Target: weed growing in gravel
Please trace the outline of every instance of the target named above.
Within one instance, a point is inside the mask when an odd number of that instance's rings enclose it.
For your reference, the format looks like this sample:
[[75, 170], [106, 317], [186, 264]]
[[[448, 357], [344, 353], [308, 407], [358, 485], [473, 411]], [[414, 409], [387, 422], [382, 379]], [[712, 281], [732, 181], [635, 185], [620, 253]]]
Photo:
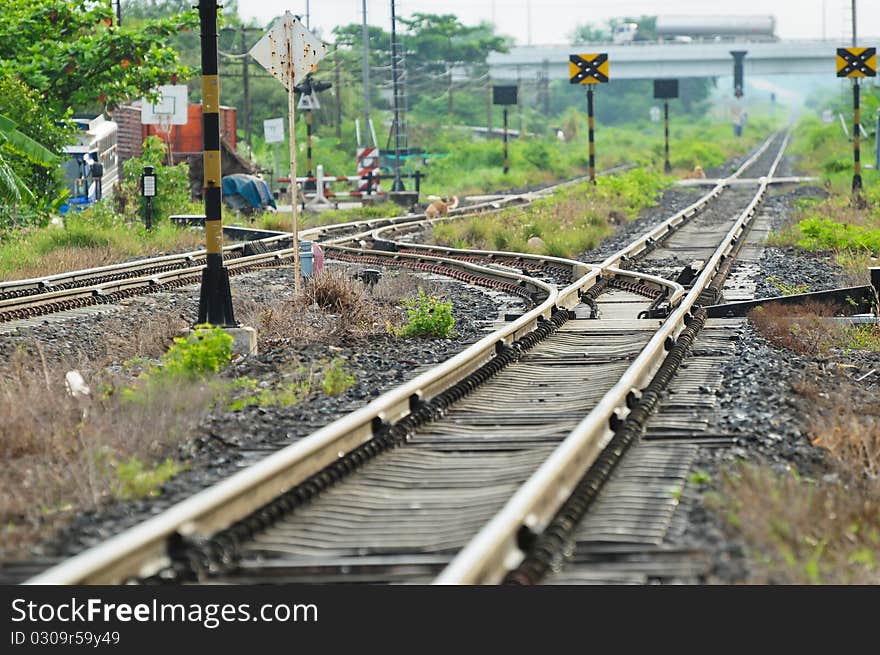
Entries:
[[407, 315], [407, 323], [393, 331], [397, 336], [406, 337], [425, 336], [429, 337], [448, 338], [454, 335], [455, 320], [452, 314], [452, 301], [443, 302], [437, 296], [429, 296], [420, 288], [417, 297], [403, 300]]
[[771, 284], [784, 296], [796, 295], [805, 293], [809, 290], [809, 286], [806, 284], [788, 284], [779, 279], [777, 276], [769, 276], [765, 280]]
[[323, 369], [321, 375], [321, 381], [320, 385], [323, 392], [327, 395], [340, 395], [355, 384], [355, 378], [345, 367], [345, 361], [341, 358], [333, 358]]
[[262, 386], [258, 380], [248, 377], [237, 378], [230, 383], [229, 392], [238, 397], [228, 404], [228, 409], [233, 411], [243, 409], [250, 406], [269, 407], [291, 407], [301, 402], [311, 395], [317, 385], [325, 395], [340, 395], [355, 384], [355, 376], [345, 369], [344, 358], [335, 358], [322, 366], [318, 373], [314, 366], [308, 369], [301, 365], [297, 366], [291, 374], [294, 379], [274, 387]]
[[237, 378], [233, 384], [233, 390], [237, 391], [244, 390], [247, 394], [230, 402], [227, 408], [233, 411], [243, 409], [250, 406], [267, 407], [273, 406], [282, 407], [290, 407], [302, 402], [311, 392], [312, 384], [311, 375], [302, 379], [286, 383], [274, 388], [261, 388], [258, 381], [249, 377]]
[[127, 460], [114, 465], [116, 479], [113, 488], [113, 495], [122, 499], [133, 499], [159, 495], [159, 489], [167, 480], [188, 468], [188, 466], [179, 464], [168, 458], [150, 467], [136, 457], [132, 456]]

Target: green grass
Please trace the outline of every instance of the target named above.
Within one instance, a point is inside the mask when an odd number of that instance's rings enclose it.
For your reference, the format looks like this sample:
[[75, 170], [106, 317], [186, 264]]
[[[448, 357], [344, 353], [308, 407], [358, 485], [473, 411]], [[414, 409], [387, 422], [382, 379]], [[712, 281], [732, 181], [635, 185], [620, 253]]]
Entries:
[[145, 230], [142, 225], [128, 222], [117, 217], [107, 203], [101, 203], [93, 208], [64, 216], [63, 225], [50, 225], [45, 227], [6, 232], [0, 235], [0, 279], [6, 280], [68, 271], [119, 262], [133, 257], [172, 252], [178, 252], [203, 246], [204, 236], [197, 232], [182, 229], [167, 222], [160, 223], [151, 231]]
[[460, 247], [535, 253], [563, 257], [571, 257], [595, 247], [601, 239], [613, 232], [615, 224], [634, 218], [640, 210], [654, 204], [665, 186], [671, 183], [672, 179], [647, 169], [637, 168], [618, 175], [600, 177], [595, 186], [586, 182], [564, 188], [523, 208], [510, 208], [496, 214], [467, 219], [441, 222], [434, 225], [434, 239], [439, 244]]

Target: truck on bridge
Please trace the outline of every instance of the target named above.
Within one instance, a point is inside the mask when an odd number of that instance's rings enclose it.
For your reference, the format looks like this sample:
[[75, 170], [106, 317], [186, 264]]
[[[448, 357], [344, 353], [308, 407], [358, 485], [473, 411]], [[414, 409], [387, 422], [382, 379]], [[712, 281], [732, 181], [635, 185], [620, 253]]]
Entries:
[[737, 40], [760, 41], [776, 41], [775, 28], [775, 16], [769, 15], [709, 16], [681, 15], [661, 15], [656, 17], [656, 21], [652, 29], [634, 22], [626, 22], [616, 25], [611, 38], [615, 44], [628, 44], [636, 41], [649, 42], [732, 41]]

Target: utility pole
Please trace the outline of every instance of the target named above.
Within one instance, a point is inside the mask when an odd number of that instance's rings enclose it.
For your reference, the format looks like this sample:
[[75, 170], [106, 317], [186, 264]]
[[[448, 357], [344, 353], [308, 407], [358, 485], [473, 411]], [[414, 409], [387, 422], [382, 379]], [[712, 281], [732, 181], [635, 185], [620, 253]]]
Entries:
[[342, 110], [340, 74], [340, 61], [338, 45], [335, 51], [334, 63], [335, 65], [335, 85], [336, 113], [336, 138], [342, 140]]
[[448, 66], [447, 74], [448, 90], [447, 106], [448, 124], [451, 126], [453, 122], [454, 100], [453, 102], [453, 78], [451, 66]]
[[245, 143], [247, 144], [249, 152], [252, 146], [251, 142], [250, 125], [250, 114], [249, 110], [250, 106], [249, 87], [249, 61], [247, 39], [247, 27], [241, 26], [240, 37], [241, 35], [241, 50], [243, 55], [242, 60], [242, 81], [243, 99], [242, 116], [244, 124]]
[[857, 11], [856, 0], [851, 0], [852, 24], [852, 45], [853, 47], [857, 46]]
[[394, 131], [395, 153], [393, 169], [394, 169], [394, 178], [392, 191], [398, 192], [405, 190], [400, 173], [400, 117], [398, 67], [398, 59], [396, 27], [395, 0], [391, 0], [391, 30], [392, 66], [393, 100], [393, 125]]
[[[370, 78], [369, 51], [369, 34], [367, 22], [367, 9], [366, 0], [362, 0], [363, 21], [362, 26], [363, 58], [363, 68], [362, 75], [363, 79], [364, 101], [364, 117], [365, 143], [369, 145], [371, 132], [370, 123]], [[372, 145], [378, 146], [377, 142]], [[338, 84], [336, 89], [339, 90]]]

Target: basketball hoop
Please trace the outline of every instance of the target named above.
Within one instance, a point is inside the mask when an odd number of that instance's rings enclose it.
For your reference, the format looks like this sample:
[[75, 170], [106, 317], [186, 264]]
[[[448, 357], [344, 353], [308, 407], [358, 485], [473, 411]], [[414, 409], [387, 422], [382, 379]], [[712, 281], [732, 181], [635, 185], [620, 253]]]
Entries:
[[188, 120], [188, 110], [187, 89], [186, 85], [166, 85], [158, 87], [157, 92], [159, 99], [154, 102], [149, 101], [144, 97], [141, 102], [141, 123], [154, 126], [157, 134], [166, 143], [169, 164], [173, 164], [172, 133], [173, 125], [185, 125]]

